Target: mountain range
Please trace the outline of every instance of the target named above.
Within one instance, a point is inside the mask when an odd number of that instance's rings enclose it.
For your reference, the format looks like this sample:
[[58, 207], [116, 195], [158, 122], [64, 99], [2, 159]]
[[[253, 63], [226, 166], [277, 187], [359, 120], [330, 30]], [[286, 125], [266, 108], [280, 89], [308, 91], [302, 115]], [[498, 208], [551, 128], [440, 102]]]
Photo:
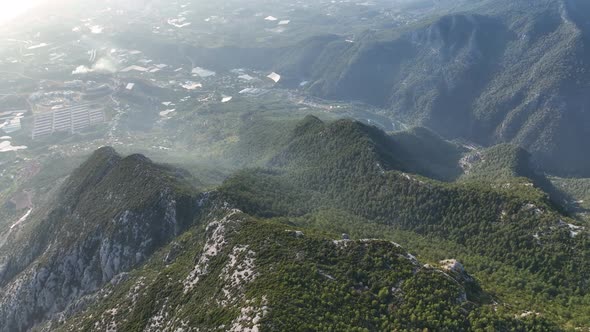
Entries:
[[[564, 326], [580, 326], [587, 316], [583, 308], [587, 306], [590, 246], [585, 228], [559, 211], [542, 190], [522, 174], [531, 172], [519, 149], [500, 146], [484, 154], [479, 161], [472, 158], [470, 175], [457, 176], [456, 166], [465, 148], [446, 141], [424, 128], [391, 136], [373, 127], [346, 119], [327, 123], [311, 116], [288, 126], [265, 125], [266, 131], [243, 131], [243, 140], [277, 130], [287, 134], [271, 148], [264, 146], [256, 157], [260, 167], [238, 171], [214, 191], [202, 191], [191, 174], [172, 166], [157, 164], [140, 155], [121, 156], [109, 147], [99, 149], [66, 179], [48, 204], [12, 230], [2, 247], [0, 314], [2, 331], [39, 330], [43, 331], [120, 330], [166, 331], [189, 330], [323, 330], [327, 329], [394, 330], [426, 329], [475, 331], [493, 326], [500, 330], [557, 330]], [[422, 263], [393, 240], [421, 250]], [[492, 180], [479, 175], [493, 170], [499, 175]], [[427, 152], [435, 146], [451, 154]]]
[[214, 49], [189, 46], [182, 48], [183, 53], [193, 58], [197, 64], [220, 70], [246, 67], [275, 71], [282, 75], [281, 85], [293, 88], [301, 86], [312, 95], [326, 99], [356, 101], [380, 107], [383, 114], [412, 126], [425, 126], [448, 139], [463, 139], [486, 146], [507, 143], [518, 145], [531, 152], [534, 159], [544, 171], [562, 175], [589, 176], [590, 160], [585, 152], [584, 140], [590, 133], [589, 99], [586, 92], [590, 84], [588, 55], [590, 5], [584, 0], [551, 0], [487, 1], [481, 0], [458, 6], [443, 15], [398, 28], [376, 27], [352, 38], [338, 35], [318, 35], [290, 46], [250, 48], [228, 46]]
[[[2, 154], [0, 181], [0, 332], [57, 331], [588, 331], [590, 324], [590, 158], [585, 143], [590, 135], [590, 3], [586, 0], [399, 0], [393, 8], [390, 1], [297, 3], [297, 9], [276, 5], [277, 17], [255, 12], [256, 6], [272, 6], [273, 0], [249, 4], [234, 0], [223, 5], [224, 14], [201, 18], [191, 5], [150, 0], [125, 3], [142, 18], [128, 24], [124, 9], [106, 10], [96, 17], [116, 17], [117, 30], [83, 19], [91, 34], [71, 44], [102, 38], [127, 49], [104, 47], [99, 51], [122, 55], [120, 60], [157, 65], [124, 73], [89, 73], [86, 82], [105, 81], [112, 94], [105, 97], [104, 124], [74, 133], [72, 117], [72, 132], [37, 141], [24, 134], [37, 122], [27, 114], [14, 115], [23, 128], [2, 140], [26, 140], [27, 148]], [[38, 90], [57, 88], [58, 81], [42, 80]], [[236, 32], [231, 20], [254, 27]], [[67, 92], [46, 104], [63, 102]], [[360, 23], [341, 35], [356, 18]], [[64, 23], [66, 34], [79, 34]], [[60, 74], [70, 78], [70, 71], [60, 68]], [[296, 20], [308, 18], [309, 27]], [[218, 42], [216, 33], [228, 36]]]

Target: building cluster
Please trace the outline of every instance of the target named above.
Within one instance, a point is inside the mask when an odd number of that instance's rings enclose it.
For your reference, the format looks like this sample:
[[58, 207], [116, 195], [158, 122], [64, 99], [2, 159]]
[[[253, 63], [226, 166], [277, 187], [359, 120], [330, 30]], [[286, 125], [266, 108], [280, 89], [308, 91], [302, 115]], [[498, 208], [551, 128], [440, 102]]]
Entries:
[[71, 134], [75, 134], [92, 125], [103, 123], [105, 120], [104, 110], [89, 103], [86, 103], [42, 113], [35, 115], [32, 136], [33, 140], [50, 135], [57, 132], [67, 132]]
[[0, 112], [0, 130], [7, 134], [10, 134], [21, 130], [21, 119], [23, 119], [26, 112], [26, 110], [14, 110], [8, 111]]

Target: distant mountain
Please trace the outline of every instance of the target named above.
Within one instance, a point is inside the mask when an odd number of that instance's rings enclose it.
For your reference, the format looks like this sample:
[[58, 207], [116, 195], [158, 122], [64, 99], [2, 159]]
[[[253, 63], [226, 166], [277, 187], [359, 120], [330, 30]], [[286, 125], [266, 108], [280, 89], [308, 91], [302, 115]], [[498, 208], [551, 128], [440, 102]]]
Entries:
[[589, 22], [590, 6], [585, 0], [550, 0], [494, 1], [480, 0], [445, 10], [447, 14], [400, 28], [378, 27], [357, 36], [352, 40], [337, 35], [317, 36], [287, 47], [244, 48], [228, 47], [213, 49], [185, 47], [184, 52], [198, 64], [221, 70], [246, 67], [280, 73], [282, 86], [299, 88], [301, 82], [308, 82], [304, 88], [314, 95], [328, 99], [360, 101], [385, 108], [385, 114], [415, 126], [425, 126], [448, 139], [462, 138], [486, 146], [507, 143], [518, 145], [531, 152], [534, 159], [546, 170], [561, 174], [590, 175], [590, 159], [585, 152], [584, 142], [590, 135], [590, 100], [586, 92], [590, 86]]
[[590, 68], [588, 46], [590, 31], [586, 17], [590, 16], [590, 7], [585, 0], [546, 0], [542, 1], [483, 1], [468, 7], [466, 12], [444, 16], [422, 26], [391, 34], [384, 31], [368, 32], [354, 43], [347, 43], [342, 40], [330, 42], [315, 50], [316, 57], [303, 56], [294, 66], [288, 66], [285, 72], [290, 73], [289, 68], [305, 68], [292, 71], [302, 73], [300, 80], [312, 81], [309, 91], [323, 98], [359, 100], [389, 109], [392, 116], [399, 117], [410, 123], [424, 125], [447, 138], [464, 138], [486, 145], [508, 142], [517, 144], [532, 152], [534, 157], [547, 169], [555, 172], [588, 174], [590, 160], [584, 152], [584, 140], [590, 136], [590, 114], [587, 110], [590, 102], [585, 92], [590, 85]]

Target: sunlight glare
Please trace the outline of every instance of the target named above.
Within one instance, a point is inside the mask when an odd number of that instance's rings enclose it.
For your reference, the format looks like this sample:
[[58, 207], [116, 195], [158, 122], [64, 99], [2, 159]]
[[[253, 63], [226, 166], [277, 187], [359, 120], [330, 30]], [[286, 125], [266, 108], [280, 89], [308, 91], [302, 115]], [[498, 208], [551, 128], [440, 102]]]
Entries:
[[36, 5], [42, 1], [40, 0], [0, 0], [0, 24], [10, 20], [24, 13], [28, 10], [32, 8]]

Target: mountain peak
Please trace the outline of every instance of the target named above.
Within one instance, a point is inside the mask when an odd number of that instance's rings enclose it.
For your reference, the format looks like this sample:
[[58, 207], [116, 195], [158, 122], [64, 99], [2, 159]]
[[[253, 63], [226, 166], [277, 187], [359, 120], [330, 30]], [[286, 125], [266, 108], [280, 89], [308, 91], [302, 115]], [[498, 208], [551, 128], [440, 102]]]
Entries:
[[153, 163], [151, 159], [142, 154], [131, 154], [123, 159], [124, 162], [134, 163], [143, 164], [151, 164]]
[[77, 199], [83, 190], [90, 187], [96, 186], [109, 171], [118, 164], [122, 158], [112, 147], [102, 147], [93, 152], [89, 158], [70, 175], [62, 189], [62, 194], [65, 199]]
[[[194, 189], [180, 176], [168, 167], [157, 165], [143, 155], [136, 154], [123, 158], [111, 147], [103, 147], [94, 152], [62, 185], [61, 195], [55, 198], [46, 215], [41, 214], [28, 222], [30, 226], [22, 232], [30, 232], [34, 241], [23, 246], [19, 252], [10, 253], [4, 260], [4, 275], [13, 276], [4, 287], [12, 291], [0, 295], [0, 309], [3, 319], [0, 323], [0, 331], [18, 331], [28, 329], [38, 319], [52, 318], [84, 295], [94, 293], [117, 275], [128, 271], [142, 263], [156, 250], [177, 236], [192, 224], [199, 209]], [[53, 298], [60, 298], [59, 302], [45, 301]], [[54, 284], [62, 285], [56, 288]]]

